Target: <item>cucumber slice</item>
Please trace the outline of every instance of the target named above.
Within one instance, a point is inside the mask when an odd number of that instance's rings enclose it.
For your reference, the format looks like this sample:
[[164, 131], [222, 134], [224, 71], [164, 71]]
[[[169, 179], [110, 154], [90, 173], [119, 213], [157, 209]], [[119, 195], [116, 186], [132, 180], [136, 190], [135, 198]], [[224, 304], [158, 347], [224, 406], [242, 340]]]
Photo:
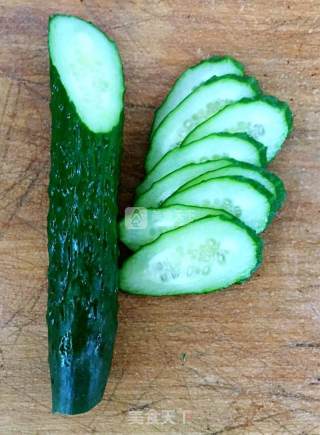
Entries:
[[181, 74], [176, 81], [160, 107], [156, 110], [152, 127], [152, 131], [154, 131], [169, 112], [170, 112], [186, 97], [197, 87], [212, 77], [217, 76], [221, 76], [231, 74], [243, 76], [244, 72], [244, 66], [234, 59], [228, 56], [214, 56], [204, 60], [188, 69]]
[[287, 103], [283, 102], [272, 96], [261, 96], [251, 99], [244, 99], [228, 106], [223, 109], [217, 114], [208, 119], [193, 130], [183, 141], [182, 146], [215, 132], [243, 132], [248, 134], [266, 146], [267, 150], [267, 157], [268, 161], [272, 160], [279, 151], [283, 143], [292, 129], [293, 120], [292, 113]]
[[70, 99], [75, 106], [78, 114], [84, 124], [94, 133], [101, 133], [109, 131], [118, 124], [123, 108], [123, 95], [124, 83], [122, 66], [117, 48], [113, 41], [99, 29], [90, 23], [73, 16], [57, 15], [50, 19], [49, 43], [51, 62], [59, 72], [60, 79]]
[[156, 182], [149, 189], [136, 199], [135, 206], [150, 208], [155, 208], [160, 206], [164, 201], [185, 184], [197, 177], [207, 172], [222, 168], [233, 164], [233, 160], [229, 159], [216, 159], [218, 160], [209, 161], [204, 163], [187, 165], [167, 175]]
[[52, 391], [52, 411], [65, 414], [78, 414], [88, 411], [102, 399], [111, 366], [113, 346], [117, 329], [118, 250], [117, 237], [117, 193], [120, 157], [122, 144], [124, 81], [120, 57], [114, 42], [93, 25], [75, 17], [55, 16], [49, 20], [49, 39], [52, 127], [50, 179], [49, 183], [48, 244], [49, 263], [48, 272], [48, 299], [47, 314], [49, 359]]
[[120, 288], [124, 291], [135, 294], [156, 296], [206, 293], [227, 287], [235, 283], [242, 282], [250, 277], [255, 270], [260, 266], [262, 259], [262, 241], [254, 232], [233, 217], [217, 216], [213, 217], [205, 217], [162, 235], [154, 242], [143, 247], [126, 260], [120, 272]]
[[161, 123], [155, 131], [151, 138], [151, 144], [149, 152], [146, 159], [146, 169], [148, 173], [166, 153], [179, 145], [184, 139], [195, 127], [227, 105], [246, 97], [254, 97], [260, 93], [260, 89], [257, 81], [251, 77], [240, 77], [232, 75], [225, 75], [225, 76], [213, 78], [198, 87], [177, 106]]
[[181, 187], [180, 190], [184, 190], [203, 181], [225, 176], [242, 176], [257, 181], [267, 189], [273, 195], [275, 209], [278, 210], [282, 207], [286, 197], [286, 193], [284, 185], [281, 179], [276, 175], [264, 169], [245, 163], [234, 161], [231, 165], [205, 173], [190, 181]]
[[207, 208], [187, 206], [180, 205], [178, 206], [173, 206], [156, 209], [144, 209], [144, 225], [132, 225], [132, 218], [133, 214], [136, 209], [132, 208], [123, 220], [119, 224], [119, 230], [120, 238], [124, 244], [133, 250], [136, 250], [142, 246], [148, 244], [156, 239], [162, 234], [170, 230], [180, 227], [200, 218], [207, 216], [218, 216], [216, 215], [232, 216], [225, 211]]
[[244, 177], [236, 176], [227, 176], [201, 182], [185, 190], [176, 192], [163, 203], [163, 206], [176, 205], [189, 205], [210, 208], [216, 208], [224, 210], [239, 218], [247, 225], [257, 232], [263, 231], [266, 227], [274, 214], [272, 194], [259, 183], [253, 180]]
[[191, 143], [183, 147], [175, 148], [166, 154], [146, 177], [144, 181], [137, 187], [137, 194], [140, 195], [151, 187], [153, 183], [168, 174], [182, 167], [191, 163], [202, 163], [206, 161], [213, 160], [220, 158], [229, 157], [239, 161], [247, 162], [259, 166], [265, 166], [267, 162], [266, 157], [266, 147], [244, 133], [215, 133]]

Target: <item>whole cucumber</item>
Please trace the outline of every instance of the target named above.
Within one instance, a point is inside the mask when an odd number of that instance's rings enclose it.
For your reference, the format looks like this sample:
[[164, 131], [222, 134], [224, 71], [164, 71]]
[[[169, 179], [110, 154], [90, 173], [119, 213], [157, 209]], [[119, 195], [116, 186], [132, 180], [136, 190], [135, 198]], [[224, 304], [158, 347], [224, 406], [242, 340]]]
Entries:
[[52, 411], [65, 414], [76, 414], [88, 411], [100, 401], [103, 395], [110, 369], [117, 326], [118, 253], [117, 238], [117, 193], [123, 130], [123, 117], [124, 81], [121, 60], [115, 43], [92, 24], [73, 16], [55, 15], [49, 19], [49, 50], [50, 64], [52, 131], [51, 152], [51, 168], [49, 184], [48, 243], [49, 262], [48, 275], [48, 303], [47, 316], [50, 366], [52, 390]]

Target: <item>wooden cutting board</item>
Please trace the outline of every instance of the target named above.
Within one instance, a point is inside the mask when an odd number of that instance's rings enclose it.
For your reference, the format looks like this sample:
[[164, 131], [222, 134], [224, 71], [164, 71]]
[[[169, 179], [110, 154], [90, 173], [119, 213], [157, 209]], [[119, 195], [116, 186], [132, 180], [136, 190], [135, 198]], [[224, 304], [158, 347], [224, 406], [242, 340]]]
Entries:
[[[151, 434], [155, 433], [236, 434], [320, 434], [320, 255], [319, 251], [320, 161], [320, 58], [320, 1], [244, 0], [109, 1], [105, 0], [0, 0], [0, 196], [0, 289], [1, 293], [0, 370], [0, 434]], [[271, 166], [283, 179], [288, 189], [288, 201], [275, 222], [264, 234], [266, 244], [264, 265], [250, 282], [219, 293], [202, 296], [158, 299], [120, 296], [119, 332], [116, 345], [112, 372], [103, 402], [89, 413], [70, 418], [50, 415], [50, 391], [47, 362], [47, 336], [45, 320], [47, 281], [46, 225], [49, 152], [48, 68], [46, 42], [48, 14], [60, 11], [80, 15], [94, 22], [113, 36], [119, 44], [125, 67], [127, 87], [125, 141], [120, 200], [121, 213], [132, 201], [134, 188], [143, 176], [143, 163], [153, 111], [183, 69], [209, 55], [228, 53], [246, 64], [248, 73], [257, 76], [266, 92], [289, 101], [295, 114], [295, 132]]]

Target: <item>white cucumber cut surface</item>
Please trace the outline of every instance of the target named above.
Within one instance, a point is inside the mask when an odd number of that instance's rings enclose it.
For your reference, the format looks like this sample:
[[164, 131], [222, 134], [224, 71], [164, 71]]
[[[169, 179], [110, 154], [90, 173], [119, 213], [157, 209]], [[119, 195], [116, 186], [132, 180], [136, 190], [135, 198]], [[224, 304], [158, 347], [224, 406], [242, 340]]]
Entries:
[[291, 127], [290, 112], [288, 106], [281, 102], [274, 104], [274, 98], [266, 97], [237, 102], [228, 106], [215, 115], [208, 119], [193, 130], [184, 140], [182, 146], [215, 132], [243, 132], [249, 135], [267, 147], [267, 157], [268, 161], [274, 158], [287, 137]]
[[167, 175], [156, 182], [149, 189], [136, 199], [135, 206], [141, 206], [151, 208], [159, 207], [164, 201], [186, 183], [202, 174], [227, 166], [232, 165], [233, 161], [226, 159], [219, 159], [217, 160], [209, 161], [204, 163], [187, 165]]
[[249, 277], [260, 263], [262, 246], [257, 236], [235, 221], [219, 216], [209, 217], [194, 221], [184, 226], [161, 235], [156, 241], [143, 247], [133, 254], [124, 264], [120, 273], [120, 288], [127, 292], [135, 294], [157, 296], [204, 293], [227, 287], [234, 283], [243, 281]]
[[270, 219], [272, 212], [272, 195], [258, 183], [252, 180], [243, 177], [229, 176], [204, 181], [185, 190], [177, 191], [163, 203], [163, 206], [176, 205], [189, 205], [201, 207], [222, 209], [230, 213], [238, 218], [244, 223], [258, 233], [265, 229]]
[[246, 97], [255, 97], [260, 91], [257, 82], [252, 77], [242, 77], [228, 75], [212, 79], [197, 88], [176, 107], [163, 121], [154, 132], [151, 138], [151, 143], [149, 151], [146, 158], [146, 169], [149, 173], [152, 169], [167, 152], [180, 145], [187, 135], [197, 126], [227, 105]]
[[115, 43], [111, 40], [95, 26], [76, 17], [55, 15], [50, 21], [49, 28], [49, 47], [52, 63], [57, 69], [68, 96], [75, 106], [78, 114], [85, 125], [94, 133], [102, 133], [110, 131], [114, 126], [118, 124], [122, 106], [124, 87], [121, 61]]
[[236, 165], [230, 165], [230, 166], [220, 169], [209, 171], [195, 178], [187, 183], [180, 188], [184, 190], [190, 187], [203, 181], [209, 180], [215, 178], [227, 176], [240, 176], [248, 178], [254, 180], [258, 182], [263, 186], [274, 196], [276, 195], [276, 190], [274, 185], [269, 179], [259, 172], [253, 169], [244, 168], [240, 166]]
[[160, 107], [156, 111], [152, 127], [152, 131], [154, 131], [165, 117], [185, 98], [198, 86], [212, 77], [217, 76], [221, 76], [231, 74], [242, 76], [244, 72], [244, 69], [241, 64], [229, 57], [221, 57], [219, 58], [210, 58], [188, 69], [178, 78]]
[[253, 164], [257, 166], [264, 166], [266, 163], [266, 151], [265, 147], [245, 134], [216, 133], [195, 141], [183, 147], [175, 148], [166, 154], [146, 177], [142, 183], [137, 187], [137, 194], [141, 194], [150, 188], [154, 182], [174, 171], [186, 165], [193, 163], [202, 163], [206, 161], [213, 160], [220, 158], [232, 158], [236, 160]]

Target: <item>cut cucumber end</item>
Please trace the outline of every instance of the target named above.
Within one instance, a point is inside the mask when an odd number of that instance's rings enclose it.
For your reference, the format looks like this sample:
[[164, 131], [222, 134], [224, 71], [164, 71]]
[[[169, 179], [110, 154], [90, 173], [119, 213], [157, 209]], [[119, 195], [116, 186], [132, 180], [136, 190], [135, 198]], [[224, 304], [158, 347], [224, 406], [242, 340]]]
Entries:
[[95, 133], [102, 133], [110, 131], [119, 121], [123, 106], [124, 84], [121, 60], [115, 43], [106, 35], [94, 25], [74, 16], [60, 15], [55, 15], [49, 18], [49, 49], [51, 62], [58, 71], [60, 77], [70, 99], [75, 106], [79, 116], [88, 129]]
[[120, 289], [126, 292], [141, 295], [162, 296], [173, 295], [206, 293], [225, 288], [235, 283], [242, 282], [250, 277], [262, 262], [262, 241], [254, 232], [242, 224], [236, 219], [223, 216], [215, 217], [205, 217], [162, 235], [154, 242], [145, 246], [139, 250], [125, 262], [120, 273]]

